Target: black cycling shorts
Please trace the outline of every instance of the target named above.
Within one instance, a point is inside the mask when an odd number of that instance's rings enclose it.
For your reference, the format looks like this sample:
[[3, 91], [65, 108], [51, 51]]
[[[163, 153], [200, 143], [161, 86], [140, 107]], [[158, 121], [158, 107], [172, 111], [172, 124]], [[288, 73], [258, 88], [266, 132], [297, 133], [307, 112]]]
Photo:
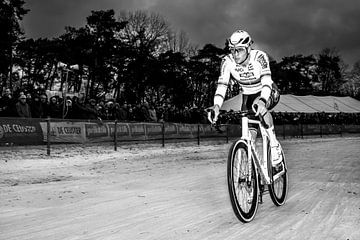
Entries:
[[[243, 94], [241, 111], [249, 111], [254, 114], [256, 113], [253, 110], [252, 106], [257, 100], [260, 96], [261, 92], [257, 92], [259, 93], [249, 95], [245, 95]], [[280, 94], [278, 89], [276, 85], [273, 82], [271, 93], [266, 105], [267, 110], [270, 110], [274, 108], [278, 103], [280, 99]]]

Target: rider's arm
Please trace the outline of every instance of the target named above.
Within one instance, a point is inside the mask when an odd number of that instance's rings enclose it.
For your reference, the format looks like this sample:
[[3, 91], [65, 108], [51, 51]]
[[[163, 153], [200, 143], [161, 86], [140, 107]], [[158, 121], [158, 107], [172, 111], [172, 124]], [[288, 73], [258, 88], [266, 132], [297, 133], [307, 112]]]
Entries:
[[230, 74], [230, 70], [227, 63], [227, 60], [224, 58], [221, 65], [220, 75], [218, 80], [217, 87], [214, 98], [214, 106], [218, 106], [219, 110], [220, 109], [223, 103], [226, 93], [229, 84]]
[[261, 92], [260, 99], [264, 99], [267, 102], [270, 96], [272, 88], [272, 84], [273, 82], [271, 76], [272, 75], [263, 75], [261, 78], [262, 88]]
[[261, 77], [262, 88], [261, 92], [260, 99], [263, 99], [265, 102], [265, 104], [268, 100], [270, 96], [272, 88], [273, 81], [271, 77], [270, 65], [269, 62], [268, 57], [265, 52], [260, 51], [259, 52], [257, 55], [256, 61], [260, 64], [260, 79]]

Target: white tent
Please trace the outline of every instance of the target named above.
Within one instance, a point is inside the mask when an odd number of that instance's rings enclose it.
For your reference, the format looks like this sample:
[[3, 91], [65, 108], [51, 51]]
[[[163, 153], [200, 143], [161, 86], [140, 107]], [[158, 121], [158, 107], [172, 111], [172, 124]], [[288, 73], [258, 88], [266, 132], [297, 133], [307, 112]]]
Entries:
[[[289, 94], [287, 95], [281, 95], [279, 103], [276, 106], [272, 111], [277, 112], [298, 112], [311, 113], [318, 112], [337, 113], [341, 112], [348, 113], [360, 113], [360, 101], [350, 97], [319, 96], [308, 95], [306, 96], [297, 96]], [[221, 109], [227, 111], [232, 110], [236, 111], [240, 110], [242, 99], [241, 94], [234, 97], [225, 101]]]

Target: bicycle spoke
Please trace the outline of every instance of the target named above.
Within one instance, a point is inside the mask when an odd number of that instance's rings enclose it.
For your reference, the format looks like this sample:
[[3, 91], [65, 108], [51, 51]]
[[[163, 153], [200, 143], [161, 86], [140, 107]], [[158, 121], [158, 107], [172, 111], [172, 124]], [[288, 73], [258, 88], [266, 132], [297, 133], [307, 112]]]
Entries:
[[258, 194], [257, 190], [258, 182], [256, 170], [254, 164], [252, 164], [248, 158], [248, 150], [247, 146], [243, 143], [234, 143], [229, 151], [230, 153], [228, 161], [228, 178], [229, 190], [232, 206], [235, 213], [239, 220], [243, 222], [247, 222], [251, 221], [254, 217], [258, 207]]
[[251, 206], [253, 195], [252, 191], [254, 190], [252, 188], [253, 182], [249, 188], [247, 185], [247, 178], [248, 170], [247, 157], [246, 153], [242, 152], [243, 151], [239, 151], [235, 153], [234, 161], [234, 171], [233, 169], [234, 177], [234, 184], [236, 195], [239, 200], [241, 200], [240, 205], [244, 212], [249, 212]]

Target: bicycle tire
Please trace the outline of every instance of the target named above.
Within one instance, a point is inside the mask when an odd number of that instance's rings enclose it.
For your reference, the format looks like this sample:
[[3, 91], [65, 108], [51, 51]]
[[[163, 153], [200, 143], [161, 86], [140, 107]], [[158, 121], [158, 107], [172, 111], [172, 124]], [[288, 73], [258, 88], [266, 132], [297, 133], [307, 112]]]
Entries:
[[[280, 163], [275, 167], [274, 168], [271, 164], [271, 155], [269, 154], [268, 162], [270, 162], [270, 168], [268, 169], [271, 169], [270, 174], [272, 182], [271, 183], [268, 187], [269, 189], [269, 194], [274, 205], [278, 206], [282, 206], [286, 201], [287, 196], [288, 192], [289, 179], [288, 178], [288, 171], [284, 152], [282, 150], [282, 155], [283, 161]], [[283, 173], [278, 179], [274, 180], [274, 176], [279, 172], [282, 172], [280, 171], [284, 171]]]
[[[233, 143], [229, 151], [227, 166], [227, 173], [228, 187], [232, 208], [237, 218], [243, 223], [247, 223], [253, 220], [256, 214], [258, 208], [259, 202], [259, 182], [257, 170], [253, 161], [252, 161], [250, 170], [252, 175], [250, 183], [245, 180], [244, 173], [248, 173], [248, 154], [247, 145], [242, 141], [240, 140]], [[245, 159], [245, 161], [241, 161], [238, 166], [238, 160], [241, 155], [241, 160]], [[241, 190], [245, 191], [239, 194]], [[241, 174], [240, 170], [244, 170]], [[246, 191], [248, 194], [247, 196]]]

